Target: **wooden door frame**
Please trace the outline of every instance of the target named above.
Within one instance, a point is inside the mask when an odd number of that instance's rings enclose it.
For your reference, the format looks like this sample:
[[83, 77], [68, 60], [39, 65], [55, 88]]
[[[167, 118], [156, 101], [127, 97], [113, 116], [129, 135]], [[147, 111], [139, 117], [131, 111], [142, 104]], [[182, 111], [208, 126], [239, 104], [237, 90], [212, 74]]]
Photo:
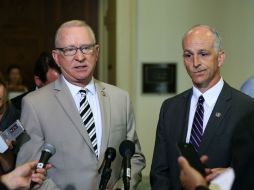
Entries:
[[99, 79], [106, 82], [111, 84], [116, 85], [116, 0], [100, 0], [99, 3], [99, 36], [100, 54], [100, 58], [97, 66]]

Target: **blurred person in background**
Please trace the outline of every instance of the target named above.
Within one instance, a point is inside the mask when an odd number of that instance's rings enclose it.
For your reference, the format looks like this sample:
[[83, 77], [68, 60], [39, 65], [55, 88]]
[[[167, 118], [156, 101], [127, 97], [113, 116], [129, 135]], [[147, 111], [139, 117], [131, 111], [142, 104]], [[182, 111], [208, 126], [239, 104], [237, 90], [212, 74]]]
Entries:
[[[20, 118], [20, 112], [12, 105], [10, 101], [8, 101], [6, 84], [3, 78], [0, 78], [0, 131], [2, 132], [18, 119]], [[0, 174], [2, 174], [8, 172], [13, 169], [14, 165], [14, 156], [12, 150], [10, 150], [9, 148], [7, 151], [1, 154], [0, 152]], [[10, 142], [9, 145], [11, 149], [12, 149], [12, 146]]]
[[254, 76], [252, 76], [252, 77], [245, 81], [241, 87], [240, 90], [244, 93], [248, 95], [253, 98], [254, 98]]
[[27, 92], [20, 95], [12, 99], [11, 100], [11, 101], [16, 108], [20, 110], [21, 110], [21, 106], [22, 98], [27, 94], [30, 92], [42, 87], [54, 81], [58, 78], [61, 73], [61, 71], [57, 64], [55, 62], [50, 52], [45, 51], [41, 53], [35, 63], [34, 70], [34, 82], [35, 86]]
[[61, 71], [57, 64], [55, 62], [51, 54], [51, 53], [44, 51], [46, 52], [42, 52], [38, 58], [35, 64], [34, 73], [34, 80], [36, 87], [36, 88], [40, 88], [54, 81], [58, 78], [61, 73]]
[[21, 69], [18, 65], [14, 64], [12, 65], [10, 65], [7, 70], [7, 83], [8, 95], [9, 99], [10, 99], [23, 93], [28, 91], [28, 90], [27, 86], [23, 84], [23, 79]]

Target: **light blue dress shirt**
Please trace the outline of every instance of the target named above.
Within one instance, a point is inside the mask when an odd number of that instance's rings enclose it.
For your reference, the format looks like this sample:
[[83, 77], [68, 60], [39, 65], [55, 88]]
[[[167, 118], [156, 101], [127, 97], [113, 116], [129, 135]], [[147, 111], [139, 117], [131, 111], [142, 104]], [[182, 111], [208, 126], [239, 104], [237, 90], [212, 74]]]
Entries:
[[254, 76], [252, 76], [252, 77], [245, 81], [241, 87], [240, 90], [244, 93], [248, 95], [253, 98], [254, 98]]

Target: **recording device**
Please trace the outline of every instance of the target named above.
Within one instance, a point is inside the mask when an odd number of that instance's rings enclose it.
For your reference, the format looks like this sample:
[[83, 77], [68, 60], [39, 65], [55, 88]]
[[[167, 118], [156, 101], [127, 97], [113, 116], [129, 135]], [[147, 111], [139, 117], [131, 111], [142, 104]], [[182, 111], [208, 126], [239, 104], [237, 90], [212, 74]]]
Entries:
[[123, 173], [122, 180], [123, 178], [124, 188], [125, 190], [129, 190], [130, 186], [131, 172], [131, 164], [130, 160], [133, 155], [135, 152], [135, 145], [132, 141], [128, 140], [124, 140], [120, 145], [119, 147], [119, 151], [121, 155], [123, 158]]
[[111, 162], [114, 161], [114, 160], [116, 156], [116, 150], [114, 148], [110, 147], [108, 147], [105, 153], [104, 162], [104, 167], [102, 173], [100, 182], [99, 186], [99, 190], [105, 190], [108, 182], [110, 178], [112, 170], [110, 167], [111, 167]]
[[184, 143], [179, 143], [178, 146], [180, 150], [181, 155], [185, 157], [188, 161], [191, 166], [201, 173], [201, 175], [206, 176], [205, 170], [206, 166], [205, 165], [201, 163], [199, 156], [195, 150], [192, 144]]
[[42, 150], [41, 156], [39, 161], [37, 165], [37, 168], [45, 168], [46, 165], [51, 156], [53, 156], [54, 155], [56, 151], [54, 146], [50, 144], [47, 144], [47, 143], [43, 145]]
[[0, 134], [0, 153], [4, 153], [8, 148], [8, 146], [6, 142], [6, 140], [15, 141], [18, 136], [24, 131], [24, 129], [20, 121], [18, 120], [17, 120], [13, 123], [6, 129]]

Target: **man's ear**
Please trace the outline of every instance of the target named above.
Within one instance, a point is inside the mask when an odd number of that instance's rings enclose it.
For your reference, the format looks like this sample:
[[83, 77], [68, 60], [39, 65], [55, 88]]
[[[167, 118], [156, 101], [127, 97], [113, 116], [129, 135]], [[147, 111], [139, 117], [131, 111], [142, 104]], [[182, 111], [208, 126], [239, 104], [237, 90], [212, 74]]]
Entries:
[[220, 68], [223, 64], [225, 59], [225, 53], [222, 49], [219, 53], [218, 58], [218, 65]]
[[97, 43], [95, 47], [96, 61], [98, 61], [99, 57], [100, 47]]
[[60, 68], [62, 67], [59, 65], [58, 58], [58, 54], [57, 50], [52, 50], [52, 56], [55, 62], [58, 66]]
[[34, 80], [36, 87], [38, 87], [39, 88], [43, 86], [43, 83], [38, 76], [34, 76]]

